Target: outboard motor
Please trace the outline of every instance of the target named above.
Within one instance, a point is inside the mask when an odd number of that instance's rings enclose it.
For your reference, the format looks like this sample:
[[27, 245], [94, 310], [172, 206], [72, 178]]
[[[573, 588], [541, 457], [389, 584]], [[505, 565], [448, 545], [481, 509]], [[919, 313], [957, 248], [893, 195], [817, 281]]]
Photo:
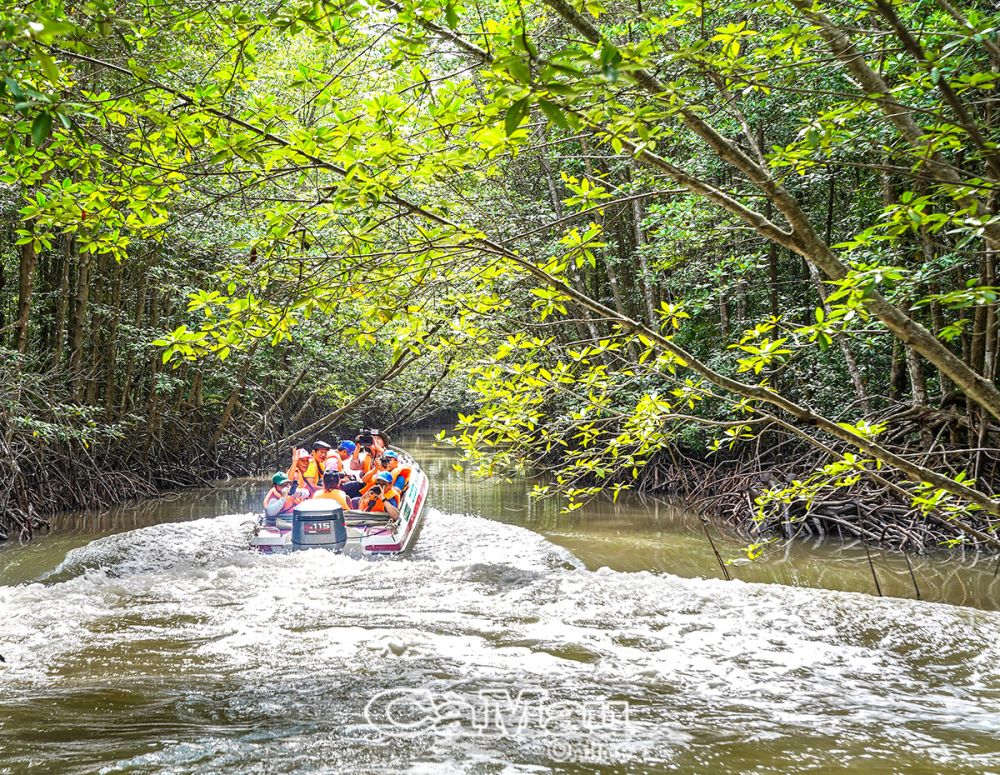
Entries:
[[329, 499], [315, 499], [302, 502], [294, 510], [292, 522], [292, 549], [302, 549], [320, 547], [342, 551], [347, 541], [347, 535], [343, 507]]

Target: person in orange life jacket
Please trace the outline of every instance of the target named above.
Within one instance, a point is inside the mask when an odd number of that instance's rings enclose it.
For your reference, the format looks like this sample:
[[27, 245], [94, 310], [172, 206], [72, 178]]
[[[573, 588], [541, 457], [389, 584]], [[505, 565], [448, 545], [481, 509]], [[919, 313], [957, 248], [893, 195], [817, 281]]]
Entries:
[[299, 489], [303, 491], [305, 497], [310, 497], [317, 488], [311, 485], [306, 477], [311, 459], [308, 451], [303, 448], [293, 449], [292, 456], [293, 460], [291, 468], [287, 472], [288, 478], [296, 484]]
[[346, 510], [351, 510], [351, 505], [346, 493], [340, 487], [340, 482], [343, 474], [339, 471], [328, 471], [324, 473], [323, 480], [324, 488], [316, 493], [313, 497], [315, 499], [332, 499]]
[[307, 468], [303, 475], [307, 482], [315, 489], [319, 489], [322, 483], [322, 479], [326, 468], [325, 461], [332, 446], [322, 441], [317, 441], [312, 446], [312, 454]]
[[392, 485], [392, 475], [384, 471], [376, 475], [372, 488], [364, 495], [360, 497], [358, 505], [360, 510], [373, 513], [385, 513], [394, 518], [398, 518], [399, 514], [400, 494]]
[[370, 448], [356, 443], [354, 451], [351, 456], [353, 462], [356, 468], [360, 469], [364, 473], [368, 473], [373, 467], [375, 458], [371, 452]]
[[394, 477], [393, 486], [402, 493], [408, 483], [412, 471], [410, 467], [403, 465], [400, 461], [398, 456], [395, 452], [388, 450], [382, 454], [383, 465]]
[[342, 469], [345, 475], [341, 482], [341, 488], [351, 498], [357, 498], [361, 495], [362, 484], [361, 479], [365, 472], [355, 457], [357, 445], [353, 442], [348, 440], [342, 440], [337, 448], [336, 454], [340, 461]]
[[408, 483], [411, 472], [410, 467], [401, 465], [397, 454], [390, 450], [385, 452], [375, 462], [375, 467], [362, 478], [366, 485], [362, 490], [362, 494], [368, 491], [377, 474], [383, 471], [389, 472], [393, 478], [392, 484], [395, 489], [402, 493]]
[[296, 507], [306, 496], [297, 492], [292, 481], [283, 472], [277, 472], [272, 477], [272, 487], [265, 496], [263, 503], [266, 518], [265, 523], [273, 524], [276, 517], [290, 516]]
[[383, 439], [379, 436], [366, 433], [361, 433], [355, 439], [355, 450], [352, 456], [360, 465], [364, 473], [370, 472], [375, 465], [375, 461], [379, 458], [385, 449], [385, 445]]

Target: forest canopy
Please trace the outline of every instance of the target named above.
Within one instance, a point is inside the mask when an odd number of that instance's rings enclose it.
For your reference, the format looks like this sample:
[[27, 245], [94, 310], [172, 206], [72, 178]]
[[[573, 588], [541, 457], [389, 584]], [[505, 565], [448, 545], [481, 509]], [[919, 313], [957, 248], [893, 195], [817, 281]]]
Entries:
[[461, 411], [454, 438], [481, 471], [498, 475], [528, 465], [551, 474], [538, 493], [558, 493], [572, 510], [594, 495], [644, 487], [699, 494], [741, 523], [814, 525], [915, 549], [946, 542], [996, 547], [1000, 393], [996, 388], [1000, 153], [997, 143], [1000, 11], [944, 0], [717, 2], [418, 2], [119, 2], [17, 3], [0, 14], [1, 216], [0, 317], [4, 363], [0, 461], [16, 484], [8, 498], [23, 512], [32, 492], [59, 490], [52, 507], [111, 495], [67, 464], [54, 473], [33, 459], [38, 446], [98, 470], [153, 470], [156, 487], [253, 459], [357, 417], [397, 425], [444, 409]]

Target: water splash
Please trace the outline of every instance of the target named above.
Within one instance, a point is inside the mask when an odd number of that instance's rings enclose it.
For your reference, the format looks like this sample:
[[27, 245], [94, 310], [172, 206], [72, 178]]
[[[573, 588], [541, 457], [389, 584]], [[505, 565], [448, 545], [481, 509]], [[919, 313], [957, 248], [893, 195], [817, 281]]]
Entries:
[[[294, 771], [398, 769], [488, 771], [546, 769], [566, 760], [592, 768], [637, 767], [775, 772], [889, 763], [912, 772], [1000, 767], [993, 736], [1000, 723], [1000, 614], [818, 590], [677, 578], [666, 574], [587, 571], [573, 556], [530, 531], [474, 516], [431, 511], [415, 551], [405, 560], [359, 561], [316, 550], [275, 557], [255, 556], [242, 548], [244, 514], [156, 526], [104, 538], [69, 553], [60, 567], [36, 584], [0, 588], [0, 653], [0, 717], [19, 730], [17, 747], [0, 737], [0, 762], [63, 761], [66, 768], [181, 772], [208, 769]], [[375, 695], [401, 687], [418, 688], [458, 707], [476, 703], [482, 691], [540, 691], [552, 702], [627, 702], [629, 727], [611, 741], [586, 729], [527, 727], [512, 735], [485, 734], [458, 714], [425, 734], [401, 739], [370, 726], [363, 710]]]

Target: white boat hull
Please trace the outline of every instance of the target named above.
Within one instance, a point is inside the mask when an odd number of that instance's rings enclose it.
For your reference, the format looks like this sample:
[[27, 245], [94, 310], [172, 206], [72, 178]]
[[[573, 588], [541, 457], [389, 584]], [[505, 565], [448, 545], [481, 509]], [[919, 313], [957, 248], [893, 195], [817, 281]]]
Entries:
[[[400, 452], [401, 462], [410, 467], [411, 473], [403, 494], [398, 518], [393, 520], [384, 514], [370, 513], [352, 510], [343, 512], [347, 539], [345, 544], [337, 549], [341, 553], [355, 557], [371, 557], [399, 555], [411, 550], [421, 526], [428, 485], [427, 477], [409, 456]], [[248, 542], [251, 549], [263, 554], [280, 554], [314, 547], [295, 545], [293, 541], [292, 520], [279, 518], [274, 526], [264, 525], [263, 518], [251, 531]]]

